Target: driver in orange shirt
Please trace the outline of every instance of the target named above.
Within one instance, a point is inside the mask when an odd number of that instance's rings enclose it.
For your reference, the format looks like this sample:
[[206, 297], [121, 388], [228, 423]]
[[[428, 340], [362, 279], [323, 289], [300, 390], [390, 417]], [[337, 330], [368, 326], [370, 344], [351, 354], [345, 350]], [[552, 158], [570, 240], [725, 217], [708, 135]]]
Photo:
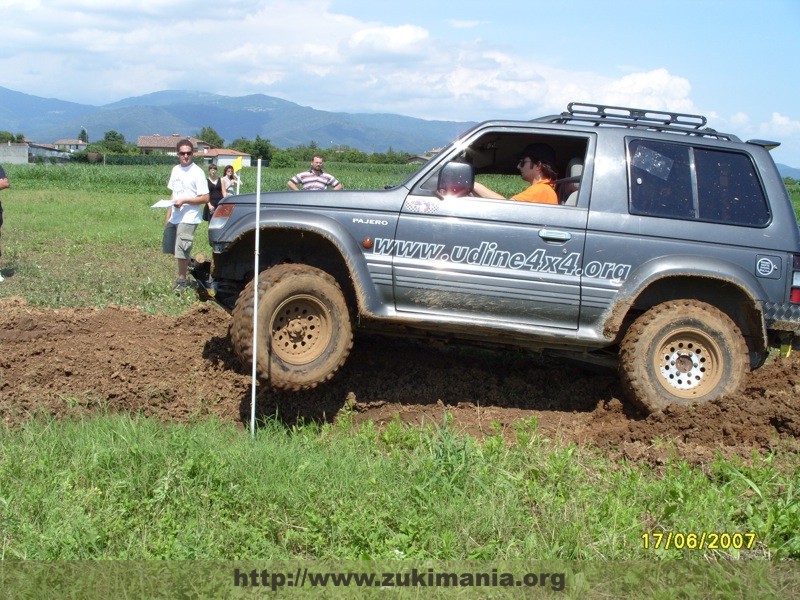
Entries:
[[[523, 179], [531, 184], [528, 188], [510, 198], [513, 200], [525, 202], [551, 204], [558, 205], [558, 199], [554, 188], [554, 184], [557, 174], [553, 166], [555, 162], [555, 153], [549, 145], [542, 143], [535, 143], [527, 146], [520, 155], [520, 159], [517, 166]], [[477, 196], [485, 198], [505, 199], [505, 197], [480, 183], [475, 182], [473, 192]]]

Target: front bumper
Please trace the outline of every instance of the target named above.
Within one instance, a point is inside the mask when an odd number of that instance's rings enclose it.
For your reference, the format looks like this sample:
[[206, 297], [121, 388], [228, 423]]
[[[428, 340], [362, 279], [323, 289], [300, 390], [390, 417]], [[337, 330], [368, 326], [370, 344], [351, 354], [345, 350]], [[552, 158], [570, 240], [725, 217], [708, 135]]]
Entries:
[[197, 284], [196, 289], [199, 300], [205, 302], [211, 300], [215, 300], [216, 294], [216, 287], [212, 280], [210, 275], [211, 269], [211, 262], [201, 256], [192, 258], [189, 265], [188, 272], [195, 280]]
[[225, 280], [217, 280], [211, 277], [211, 262], [199, 256], [190, 262], [188, 271], [197, 283], [196, 290], [198, 299], [203, 302], [212, 301], [228, 312], [232, 312], [241, 291], [244, 286], [244, 282]]

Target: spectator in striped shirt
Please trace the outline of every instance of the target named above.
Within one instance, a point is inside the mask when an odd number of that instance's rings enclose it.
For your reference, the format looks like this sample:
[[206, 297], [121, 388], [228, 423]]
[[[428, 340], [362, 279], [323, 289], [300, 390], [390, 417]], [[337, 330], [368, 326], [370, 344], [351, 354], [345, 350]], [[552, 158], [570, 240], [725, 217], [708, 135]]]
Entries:
[[342, 184], [332, 175], [323, 171], [323, 158], [316, 154], [312, 159], [311, 168], [307, 171], [299, 173], [290, 179], [287, 183], [289, 188], [296, 191], [303, 190], [325, 190], [330, 187], [335, 190], [339, 190], [343, 189]]

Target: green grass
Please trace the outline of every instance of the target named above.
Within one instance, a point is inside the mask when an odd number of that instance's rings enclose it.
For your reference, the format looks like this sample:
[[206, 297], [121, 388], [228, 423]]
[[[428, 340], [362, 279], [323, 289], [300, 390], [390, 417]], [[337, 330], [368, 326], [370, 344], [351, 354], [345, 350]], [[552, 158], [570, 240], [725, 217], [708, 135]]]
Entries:
[[[533, 422], [521, 422], [512, 444], [498, 436], [480, 442], [454, 431], [446, 420], [439, 428], [420, 430], [394, 422], [384, 430], [353, 426], [344, 414], [336, 425], [286, 428], [268, 422], [253, 441], [241, 428], [211, 420], [187, 425], [167, 425], [143, 418], [115, 416], [57, 422], [36, 417], [23, 426], [0, 428], [0, 559], [146, 558], [481, 559], [633, 559], [800, 558], [800, 466], [797, 454], [781, 453], [742, 462], [716, 461], [700, 470], [675, 460], [656, 472], [642, 466], [614, 463], [591, 449], [545, 441]], [[17, 295], [43, 307], [129, 305], [150, 312], [179, 314], [196, 301], [189, 295], [177, 297], [169, 289], [175, 274], [174, 260], [159, 253], [164, 213], [148, 207], [164, 193], [168, 168], [73, 166], [13, 166], [8, 169], [13, 188], [2, 194], [5, 216], [0, 297]], [[754, 533], [758, 542], [749, 550], [644, 550], [641, 534], [660, 531]], [[406, 179], [408, 169], [329, 165], [348, 186], [379, 187]], [[281, 189], [294, 168], [265, 174], [266, 188]], [[201, 225], [195, 243], [202, 251], [206, 232]]]
[[[91, 165], [11, 165], [7, 170], [13, 188], [2, 193], [5, 223], [3, 227], [1, 269], [7, 280], [0, 287], [0, 298], [18, 294], [33, 303], [48, 307], [130, 305], [151, 313], [179, 314], [194, 301], [189, 294], [178, 297], [170, 290], [177, 274], [174, 259], [160, 252], [165, 210], [149, 208], [158, 199], [169, 195], [166, 186], [170, 167], [130, 167]], [[362, 188], [379, 188], [404, 181], [415, 168], [404, 165], [342, 165], [332, 165], [350, 185]], [[285, 182], [303, 166], [283, 169], [262, 169], [262, 191], [286, 190]], [[195, 235], [194, 253], [210, 254], [206, 223], [199, 226]], [[243, 169], [243, 193], [255, 191], [256, 168]]]
[[[111, 166], [80, 164], [59, 164], [55, 165], [10, 165], [5, 167], [12, 185], [12, 191], [5, 194], [10, 197], [17, 190], [40, 190], [44, 189], [118, 193], [123, 190], [128, 193], [156, 199], [167, 194], [166, 186], [171, 166]], [[419, 169], [419, 165], [391, 165], [336, 163], [327, 163], [325, 168], [342, 181], [346, 189], [381, 189], [388, 185], [400, 184]], [[283, 168], [262, 168], [262, 192], [287, 190], [286, 181], [298, 172], [309, 168], [307, 163], [299, 163], [293, 167]], [[240, 173], [242, 184], [241, 193], [256, 192], [257, 167], [243, 168]]]
[[[237, 427], [208, 420], [191, 425], [163, 425], [150, 420], [111, 416], [60, 422], [37, 419], [18, 429], [0, 429], [0, 517], [3, 559], [279, 559], [598, 560], [693, 558], [796, 558], [800, 556], [797, 463], [781, 465], [772, 457], [756, 459], [751, 466], [715, 461], [706, 474], [676, 461], [658, 475], [640, 467], [614, 466], [592, 451], [554, 444], [540, 437], [533, 422], [520, 422], [513, 444], [497, 436], [480, 443], [454, 432], [446, 420], [437, 429], [411, 429], [397, 422], [381, 433], [369, 424], [356, 429], [346, 418], [336, 425], [300, 427], [290, 430], [269, 422], [253, 441]], [[753, 532], [757, 541], [749, 550], [691, 551], [643, 549], [642, 531]]]
[[[179, 313], [193, 302], [188, 295], [178, 297], [170, 290], [177, 273], [174, 259], [161, 253], [160, 244], [165, 212], [148, 208], [155, 198], [128, 193], [89, 193], [73, 190], [15, 190], [3, 197], [4, 211], [2, 271], [7, 278], [0, 287], [0, 297], [19, 295], [33, 303], [48, 307], [79, 306], [134, 305], [148, 312]], [[209, 252], [205, 223], [196, 230], [195, 250]]]
[[789, 194], [791, 200], [794, 207], [795, 213], [800, 222], [800, 183], [795, 182], [787, 186], [787, 190]]

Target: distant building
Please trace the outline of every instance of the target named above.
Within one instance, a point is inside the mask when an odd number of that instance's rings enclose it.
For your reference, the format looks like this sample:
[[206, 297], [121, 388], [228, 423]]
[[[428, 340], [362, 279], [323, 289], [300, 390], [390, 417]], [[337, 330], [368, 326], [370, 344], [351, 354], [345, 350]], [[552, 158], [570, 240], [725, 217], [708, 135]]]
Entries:
[[216, 163], [221, 171], [225, 166], [230, 165], [239, 157], [242, 157], [242, 167], [248, 167], [252, 166], [252, 159], [251, 155], [234, 150], [219, 148], [204, 150], [201, 154], [204, 159], [204, 163], [206, 166], [212, 162]]
[[64, 162], [70, 159], [70, 153], [58, 149], [52, 145], [38, 144], [26, 141], [21, 143], [12, 143], [0, 144], [0, 163], [9, 164], [26, 164], [30, 162], [35, 162], [39, 159], [49, 161]]
[[432, 157], [440, 152], [444, 148], [440, 147], [438, 148], [430, 149], [423, 154], [409, 155], [407, 160], [407, 164], [423, 164], [427, 162]]
[[185, 136], [175, 133], [168, 135], [163, 135], [156, 134], [145, 136], [139, 136], [137, 139], [137, 146], [143, 154], [163, 154], [177, 156], [177, 150], [176, 146], [179, 140], [186, 138], [193, 143], [196, 153], [200, 153], [212, 149], [210, 145], [203, 141], [191, 136]]
[[34, 162], [36, 158], [51, 160], [58, 162], [63, 162], [71, 159], [70, 153], [59, 149], [53, 145], [47, 144], [38, 144], [31, 142], [26, 142], [28, 146], [28, 154], [30, 162]]
[[177, 143], [182, 139], [188, 139], [195, 146], [195, 157], [202, 157], [204, 166], [214, 162], [221, 168], [234, 162], [238, 157], [242, 156], [242, 166], [251, 167], [251, 155], [230, 149], [214, 148], [204, 141], [191, 136], [184, 136], [176, 133], [168, 136], [164, 136], [156, 134], [147, 136], [138, 136], [137, 141], [137, 146], [143, 154], [161, 154], [177, 156]]
[[62, 139], [60, 140], [56, 140], [53, 144], [54, 147], [60, 150], [68, 152], [76, 152], [86, 150], [89, 144], [88, 143], [78, 139]]
[[0, 144], [0, 163], [5, 164], [24, 164], [28, 163], [28, 143], [9, 143]]

